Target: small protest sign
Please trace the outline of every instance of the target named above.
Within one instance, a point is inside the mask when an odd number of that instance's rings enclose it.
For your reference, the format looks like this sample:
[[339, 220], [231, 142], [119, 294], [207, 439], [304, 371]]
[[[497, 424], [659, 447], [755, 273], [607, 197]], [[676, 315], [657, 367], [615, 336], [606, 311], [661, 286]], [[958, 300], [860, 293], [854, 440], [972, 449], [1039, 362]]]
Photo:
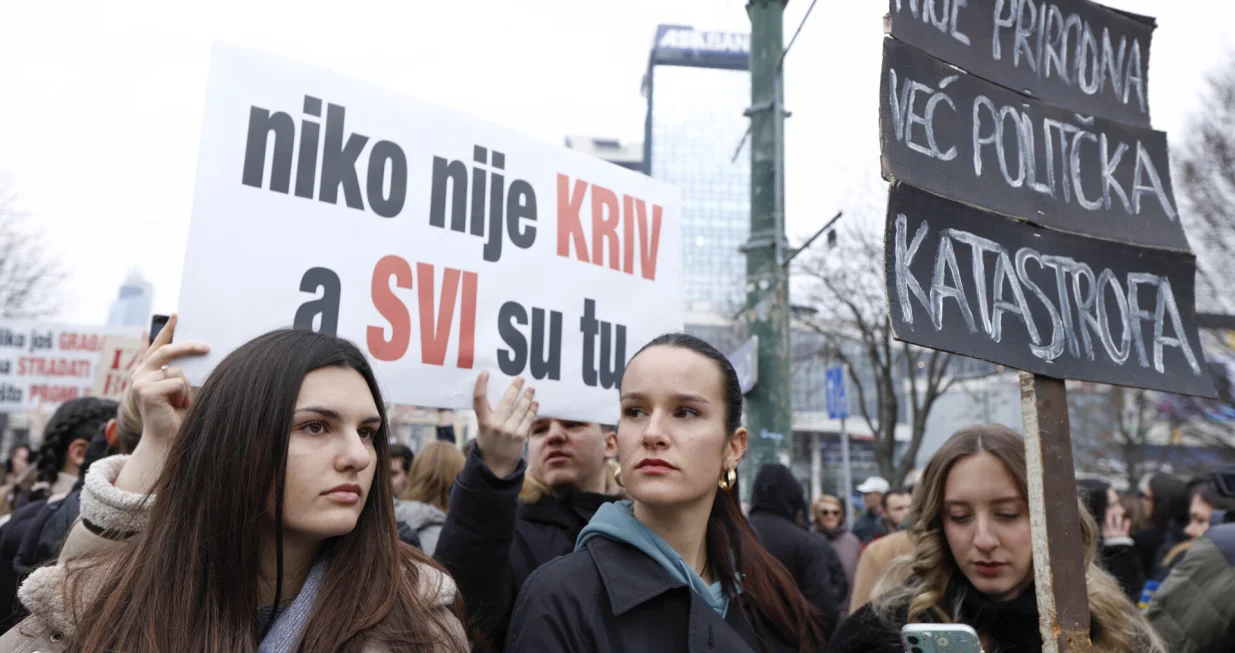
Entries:
[[49, 410], [68, 400], [92, 395], [101, 353], [109, 335], [135, 339], [138, 330], [118, 327], [80, 326], [24, 321], [0, 321], [0, 412], [34, 410], [41, 405]]
[[253, 337], [281, 327], [310, 328], [350, 338], [370, 357], [389, 401], [435, 407], [470, 408], [474, 380], [481, 368], [493, 371], [489, 389], [495, 404], [510, 377], [522, 375], [538, 388], [541, 414], [584, 421], [612, 421], [616, 413], [616, 382], [629, 356], [657, 334], [682, 329], [680, 214], [677, 190], [662, 182], [471, 117], [311, 67], [249, 51], [220, 46], [215, 49], [209, 78], [194, 205], [181, 291], [177, 340], [201, 340], [213, 346], [211, 355], [184, 365], [191, 382], [200, 384], [222, 357]]
[[94, 396], [119, 400], [128, 386], [129, 380], [143, 350], [143, 343], [141, 337], [119, 336], [106, 336], [103, 341], [93, 383], [92, 394]]
[[975, 209], [899, 183], [890, 188], [885, 239], [885, 279], [894, 333], [899, 340], [985, 359], [1017, 369], [1058, 378], [1099, 382], [1213, 397], [1214, 389], [1201, 348], [1193, 314], [1195, 261], [1192, 255], [1110, 243], [1037, 228]]
[[1155, 247], [1189, 251], [1174, 198], [1166, 134], [1146, 128], [1130, 126], [1104, 118], [1086, 117], [1064, 108], [1028, 98], [967, 73], [899, 41], [885, 38], [880, 108], [881, 138], [885, 179], [901, 181], [951, 199], [1068, 232]]
[[1039, 99], [1089, 115], [1099, 116], [1142, 127], [1149, 127], [1148, 82], [1150, 46], [1155, 24], [1152, 18], [1134, 17], [1087, 0], [898, 0], [889, 0], [888, 31], [893, 37], [978, 76]]

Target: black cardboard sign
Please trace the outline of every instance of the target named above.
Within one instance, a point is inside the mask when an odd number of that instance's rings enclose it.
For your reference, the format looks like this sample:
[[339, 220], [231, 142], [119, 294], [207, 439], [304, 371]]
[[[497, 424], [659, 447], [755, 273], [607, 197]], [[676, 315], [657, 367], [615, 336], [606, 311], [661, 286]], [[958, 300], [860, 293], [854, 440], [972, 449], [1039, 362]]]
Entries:
[[881, 141], [884, 178], [901, 181], [948, 198], [1063, 231], [1141, 245], [1190, 251], [1176, 207], [1170, 173], [1166, 134], [1101, 118], [1086, 118], [1068, 110], [1025, 97], [960, 70], [904, 43], [885, 37], [880, 102]]
[[1105, 242], [1039, 228], [963, 205], [902, 184], [891, 185], [885, 239], [885, 281], [893, 331], [898, 340], [978, 358], [1042, 375], [1212, 397], [1215, 393], [1198, 338], [1194, 316], [1195, 258], [1189, 254]]
[[889, 32], [896, 38], [981, 77], [1054, 104], [1070, 107], [1084, 114], [1101, 116], [1144, 128], [1150, 125], [1148, 98], [1149, 55], [1154, 26], [1151, 19], [1139, 20], [1087, 0], [889, 0]]

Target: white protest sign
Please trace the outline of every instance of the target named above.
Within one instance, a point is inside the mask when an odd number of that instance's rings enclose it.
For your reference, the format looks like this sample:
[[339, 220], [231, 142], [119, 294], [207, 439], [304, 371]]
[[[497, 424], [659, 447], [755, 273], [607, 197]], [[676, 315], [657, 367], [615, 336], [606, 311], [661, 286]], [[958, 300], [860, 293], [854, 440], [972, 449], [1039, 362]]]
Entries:
[[472, 387], [480, 369], [492, 370], [489, 393], [495, 404], [510, 377], [522, 375], [537, 387], [542, 414], [570, 419], [612, 421], [618, 416], [617, 378], [627, 359], [655, 335], [682, 329], [680, 210], [677, 189], [612, 164], [452, 111], [315, 68], [245, 50], [215, 46], [209, 78], [194, 205], [182, 284], [177, 340], [200, 340], [212, 345], [211, 355], [184, 365], [191, 381], [199, 385], [224, 355], [267, 330], [294, 326], [336, 333], [355, 342], [373, 362], [388, 401], [449, 408], [470, 407]]
[[49, 410], [68, 400], [92, 395], [96, 371], [106, 338], [110, 335], [135, 338], [140, 330], [120, 327], [80, 326], [24, 321], [0, 321], [0, 412], [23, 412], [37, 409], [40, 405]]
[[100, 351], [99, 363], [96, 367], [92, 391], [94, 396], [118, 400], [122, 398], [143, 348], [141, 337], [115, 336], [107, 336], [103, 341]]

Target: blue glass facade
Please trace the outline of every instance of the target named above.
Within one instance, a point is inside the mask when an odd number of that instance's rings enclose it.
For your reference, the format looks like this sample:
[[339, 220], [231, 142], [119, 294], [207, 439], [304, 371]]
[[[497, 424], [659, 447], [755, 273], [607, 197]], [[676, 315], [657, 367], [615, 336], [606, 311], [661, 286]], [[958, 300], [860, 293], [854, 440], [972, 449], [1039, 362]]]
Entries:
[[745, 257], [738, 249], [748, 240], [750, 216], [750, 158], [747, 150], [733, 160], [734, 151], [750, 121], [742, 114], [750, 102], [749, 35], [696, 31], [688, 27], [660, 26], [645, 82], [648, 109], [645, 127], [645, 165], [647, 174], [676, 186], [681, 190], [684, 292], [687, 311], [733, 314], [745, 304]]

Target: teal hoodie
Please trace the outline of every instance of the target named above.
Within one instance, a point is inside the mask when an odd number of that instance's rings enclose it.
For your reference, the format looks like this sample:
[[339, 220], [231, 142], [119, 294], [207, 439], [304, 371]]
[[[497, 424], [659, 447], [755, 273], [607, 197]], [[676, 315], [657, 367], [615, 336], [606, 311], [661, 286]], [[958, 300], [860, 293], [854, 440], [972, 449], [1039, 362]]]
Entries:
[[601, 536], [633, 546], [650, 557], [671, 574], [673, 578], [687, 585], [698, 594], [724, 619], [730, 598], [724, 594], [720, 581], [708, 586], [696, 571], [661, 537], [636, 519], [633, 514], [633, 501], [626, 500], [603, 504], [577, 538], [576, 551], [582, 549], [587, 541], [593, 537]]

